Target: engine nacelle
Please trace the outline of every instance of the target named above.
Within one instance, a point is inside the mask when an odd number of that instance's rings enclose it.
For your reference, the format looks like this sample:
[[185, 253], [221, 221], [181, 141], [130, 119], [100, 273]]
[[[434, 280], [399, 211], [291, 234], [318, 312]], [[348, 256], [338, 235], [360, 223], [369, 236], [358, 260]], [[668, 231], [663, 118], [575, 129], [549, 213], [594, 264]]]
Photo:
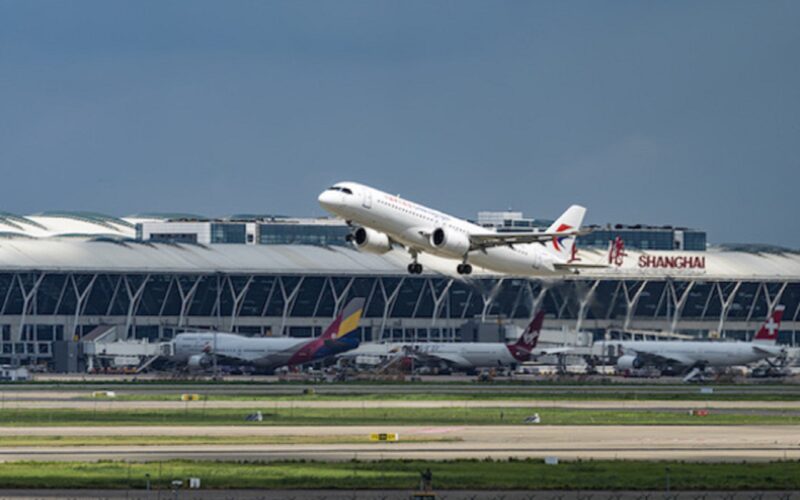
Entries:
[[212, 358], [207, 354], [196, 354], [189, 357], [187, 363], [188, 367], [194, 369], [205, 369], [209, 367], [213, 364]]
[[460, 258], [464, 256], [470, 249], [470, 241], [466, 234], [449, 229], [440, 227], [434, 230], [431, 234], [429, 242], [431, 246], [439, 252], [449, 257]]
[[622, 371], [634, 369], [639, 369], [643, 367], [643, 363], [637, 356], [631, 355], [624, 355], [619, 357], [617, 361], [617, 368]]
[[388, 252], [392, 249], [390, 239], [387, 234], [368, 228], [358, 227], [353, 234], [352, 240], [357, 248], [361, 251], [377, 254], [383, 254]]

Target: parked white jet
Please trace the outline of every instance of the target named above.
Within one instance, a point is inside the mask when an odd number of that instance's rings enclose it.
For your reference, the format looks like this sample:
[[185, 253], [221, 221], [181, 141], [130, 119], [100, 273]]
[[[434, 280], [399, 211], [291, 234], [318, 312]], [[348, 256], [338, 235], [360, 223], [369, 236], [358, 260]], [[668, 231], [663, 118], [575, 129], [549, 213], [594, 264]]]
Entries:
[[359, 347], [359, 339], [354, 335], [348, 335], [357, 329], [363, 310], [365, 299], [355, 298], [350, 301], [320, 337], [314, 339], [283, 337], [270, 338], [256, 337], [248, 337], [232, 333], [214, 332], [190, 332], [178, 334], [174, 340], [175, 350], [173, 360], [180, 363], [186, 363], [190, 368], [205, 369], [212, 365], [214, 355], [221, 361], [256, 366], [262, 368], [272, 369], [282, 366], [293, 366], [315, 361]]
[[496, 272], [518, 275], [537, 275], [576, 272], [579, 268], [603, 266], [573, 262], [573, 247], [586, 211], [584, 207], [573, 205], [544, 232], [498, 232], [443, 213], [364, 185], [352, 182], [340, 182], [320, 193], [319, 200], [322, 207], [356, 227], [351, 237], [359, 250], [380, 254], [391, 251], [393, 244], [403, 245], [410, 253], [414, 261], [407, 267], [410, 274], [422, 273], [422, 267], [416, 257], [423, 252], [461, 261], [457, 268], [458, 274], [471, 274], [471, 263]]
[[671, 367], [679, 367], [688, 371], [685, 381], [699, 374], [707, 367], [725, 367], [745, 365], [765, 359], [781, 357], [785, 350], [776, 344], [779, 329], [785, 307], [779, 304], [755, 335], [752, 342], [670, 341], [631, 341], [619, 343], [624, 353], [617, 361], [617, 367], [621, 370], [637, 369], [646, 366]]
[[566, 352], [569, 348], [559, 348], [535, 350], [544, 320], [544, 312], [539, 312], [514, 343], [507, 344], [496, 342], [433, 342], [374, 344], [364, 345], [355, 350], [347, 352], [343, 357], [355, 359], [360, 356], [377, 357], [385, 359], [397, 356], [406, 356], [426, 365], [449, 369], [470, 370], [485, 368], [502, 368], [511, 367], [528, 360], [534, 355], [556, 354]]

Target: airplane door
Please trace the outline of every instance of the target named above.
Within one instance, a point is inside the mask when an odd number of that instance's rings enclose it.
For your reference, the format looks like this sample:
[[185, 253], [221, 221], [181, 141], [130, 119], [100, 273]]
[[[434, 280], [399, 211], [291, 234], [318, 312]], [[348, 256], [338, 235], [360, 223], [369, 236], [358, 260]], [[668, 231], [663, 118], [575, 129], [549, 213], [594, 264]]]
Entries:
[[372, 207], [372, 193], [370, 192], [366, 192], [364, 193], [363, 202], [363, 207], [368, 209]]

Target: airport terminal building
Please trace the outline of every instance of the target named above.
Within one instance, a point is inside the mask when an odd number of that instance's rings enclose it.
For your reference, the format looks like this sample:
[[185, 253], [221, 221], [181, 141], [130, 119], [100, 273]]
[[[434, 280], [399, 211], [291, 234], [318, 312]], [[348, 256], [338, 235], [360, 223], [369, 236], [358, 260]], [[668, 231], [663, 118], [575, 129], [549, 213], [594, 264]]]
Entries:
[[[630, 248], [612, 255], [604, 248], [586, 248], [577, 255], [583, 261], [608, 264], [607, 268], [556, 278], [509, 278], [478, 271], [467, 279], [455, 273], [455, 263], [424, 256], [425, 273], [412, 276], [405, 271], [409, 258], [401, 249], [382, 255], [363, 254], [339, 243], [336, 224], [284, 220], [235, 222], [245, 229], [224, 230], [212, 225], [235, 224], [229, 221], [176, 221], [171, 227], [163, 220], [140, 218], [117, 219], [97, 214], [59, 214], [22, 217], [3, 213], [0, 222], [0, 363], [46, 364], [65, 345], [114, 329], [118, 338], [162, 341], [188, 329], [212, 329], [254, 335], [316, 336], [348, 299], [359, 295], [367, 300], [361, 334], [364, 340], [460, 340], [463, 325], [470, 321], [525, 324], [538, 308], [546, 310], [546, 326], [592, 331], [596, 339], [622, 331], [656, 330], [702, 336], [717, 335], [746, 339], [777, 303], [787, 307], [779, 341], [796, 345], [800, 303], [800, 254], [782, 251], [761, 252], [681, 249], [657, 250]], [[285, 239], [299, 234], [307, 244], [284, 244]], [[199, 224], [192, 229], [176, 224]]]

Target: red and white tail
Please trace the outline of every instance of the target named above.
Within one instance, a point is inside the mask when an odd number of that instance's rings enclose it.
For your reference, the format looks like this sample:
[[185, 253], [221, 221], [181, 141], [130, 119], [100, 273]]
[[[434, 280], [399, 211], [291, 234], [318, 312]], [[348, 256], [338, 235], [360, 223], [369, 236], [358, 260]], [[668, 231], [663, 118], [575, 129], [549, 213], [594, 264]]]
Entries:
[[531, 354], [537, 343], [543, 323], [545, 311], [539, 311], [519, 338], [515, 343], [505, 345], [513, 358], [520, 362], [526, 361], [531, 358]]
[[579, 230], [582, 224], [586, 211], [584, 207], [577, 205], [572, 205], [547, 229], [548, 233], [565, 233], [565, 236], [553, 236], [552, 241], [548, 244], [548, 248], [557, 255], [565, 262], [573, 256], [572, 251], [576, 239], [574, 232]]
[[775, 344], [777, 340], [779, 330], [785, 307], [784, 305], [777, 305], [768, 319], [764, 323], [753, 338], [754, 342], [768, 343]]
[[520, 336], [515, 345], [528, 351], [532, 351], [537, 345], [545, 314], [544, 311], [539, 311], [522, 334]]

